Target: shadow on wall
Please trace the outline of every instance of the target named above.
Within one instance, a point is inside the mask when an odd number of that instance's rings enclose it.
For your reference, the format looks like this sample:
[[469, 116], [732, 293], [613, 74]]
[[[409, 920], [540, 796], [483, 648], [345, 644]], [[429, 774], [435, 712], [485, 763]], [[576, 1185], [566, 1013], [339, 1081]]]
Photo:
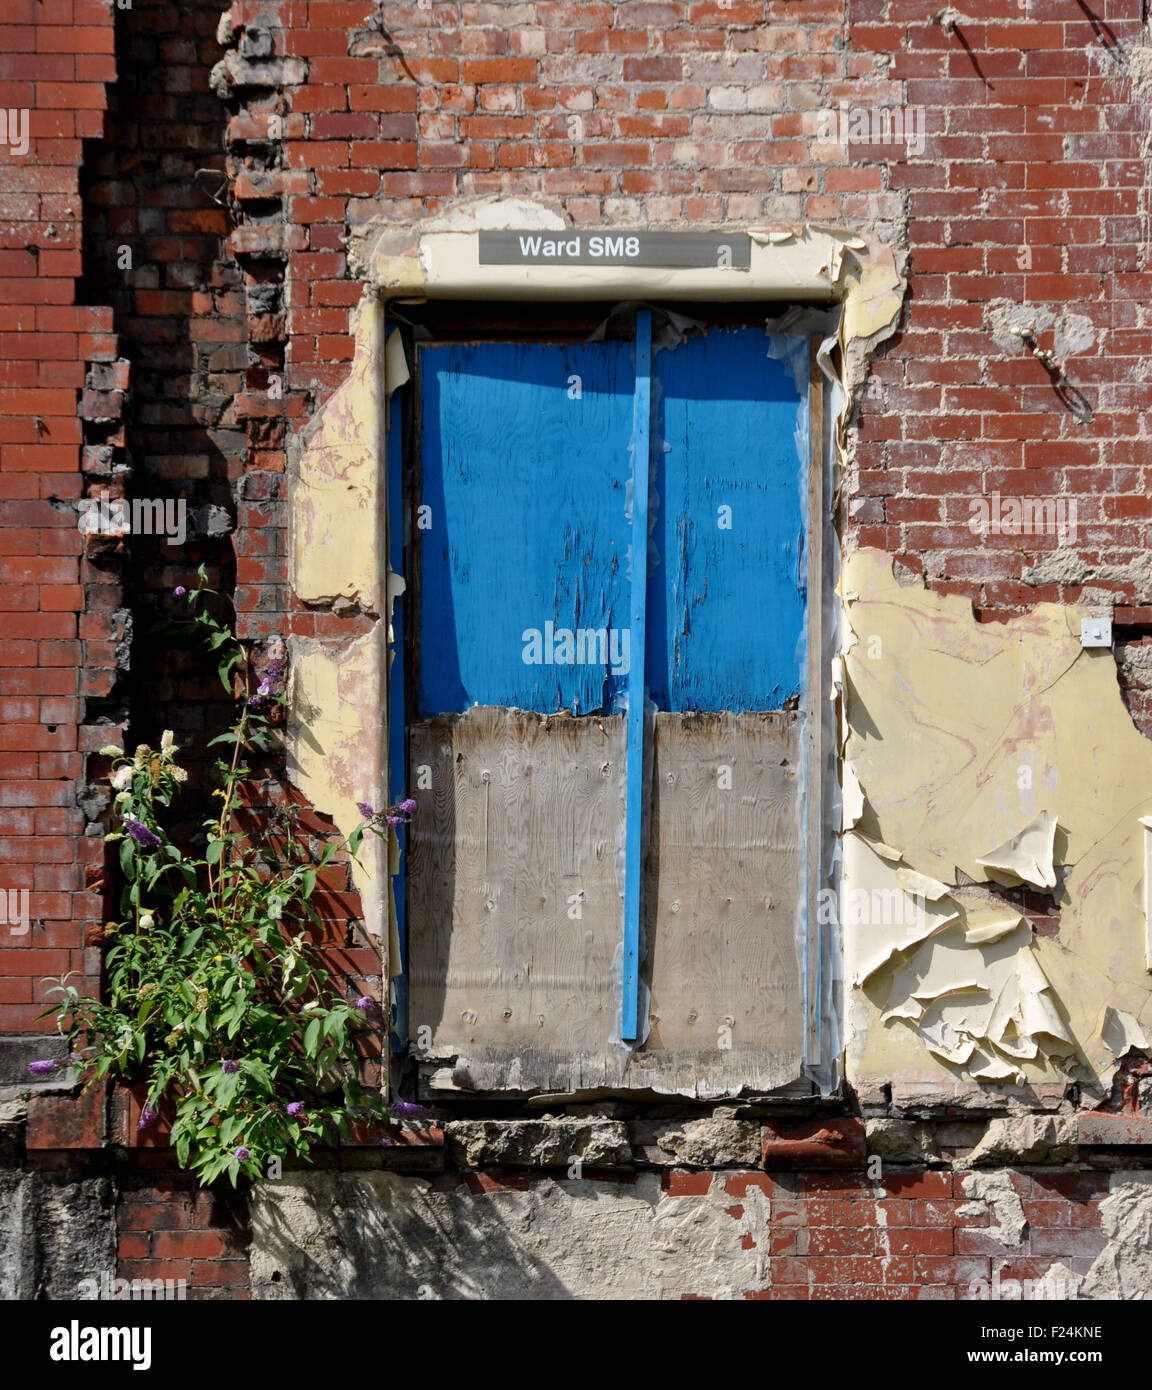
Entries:
[[[206, 563], [213, 586], [232, 591], [236, 565], [229, 534], [235, 509], [233, 490], [247, 449], [245, 431], [232, 414], [234, 397], [244, 390], [246, 362], [244, 276], [229, 254], [227, 238], [232, 223], [222, 197], [227, 108], [209, 88], [209, 73], [219, 51], [214, 32], [219, 10], [188, 0], [137, 0], [131, 10], [115, 10], [117, 81], [109, 86], [105, 139], [86, 142], [81, 176], [84, 264], [77, 295], [83, 303], [112, 306], [121, 355], [131, 362], [132, 385], [124, 411], [130, 497], [186, 502], [186, 533], [173, 545], [166, 534], [129, 534], [124, 537], [123, 598], [134, 619], [129, 699], [132, 737], [154, 743], [163, 729], [173, 728], [181, 745], [199, 742], [226, 727], [231, 710], [214, 675], [192, 653], [174, 652], [153, 626], [155, 612], [181, 617], [172, 588], [191, 583], [198, 563]], [[110, 468], [89, 478], [96, 491], [118, 481]], [[180, 808], [195, 823], [190, 796]]]
[[253, 1192], [252, 1285], [256, 1299], [462, 1299], [509, 1298], [568, 1299], [572, 1293], [508, 1226], [506, 1207], [486, 1195], [473, 1195], [461, 1181], [452, 1191], [438, 1191], [424, 1180], [383, 1173], [333, 1176], [308, 1175], [310, 1181], [264, 1187]]

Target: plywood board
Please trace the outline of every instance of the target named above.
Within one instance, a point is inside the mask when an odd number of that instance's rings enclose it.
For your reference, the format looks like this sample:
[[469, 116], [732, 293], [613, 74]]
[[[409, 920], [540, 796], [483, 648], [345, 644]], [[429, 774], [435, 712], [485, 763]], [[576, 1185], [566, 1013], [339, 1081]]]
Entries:
[[411, 728], [409, 756], [415, 782], [423, 765], [430, 769], [433, 797], [424, 796], [410, 832], [410, 1036], [418, 1041], [422, 1026], [431, 1029], [433, 1055], [457, 1055], [468, 1069], [459, 1082], [477, 1088], [564, 1089], [574, 1082], [604, 1086], [621, 1073], [619, 960], [622, 940], [622, 882], [617, 861], [624, 834], [624, 734], [622, 717], [545, 716], [521, 710], [479, 706], [464, 714], [420, 722]]
[[801, 784], [802, 717], [785, 711], [738, 714], [656, 714], [649, 846], [646, 867], [646, 921], [652, 1021], [646, 1058], [636, 1058], [637, 1078], [664, 1069], [670, 1077], [689, 1071], [699, 1089], [770, 1090], [796, 1078], [803, 1043], [803, 1014], [796, 926], [803, 920], [805, 872]]
[[[580, 718], [479, 706], [466, 714], [421, 722], [411, 731], [410, 766], [430, 768], [433, 796], [424, 798], [411, 832], [410, 909], [411, 1036], [430, 1028], [432, 1044], [416, 1053], [443, 1062], [440, 1085], [449, 1090], [567, 1091], [646, 1088], [692, 1096], [719, 1096], [772, 1090], [796, 1079], [803, 1025], [795, 934], [802, 886], [799, 714], [656, 715], [649, 848], [646, 860], [646, 979], [651, 981], [652, 1028], [646, 1047], [634, 1052], [619, 1041], [622, 904], [618, 857], [624, 834], [624, 738], [621, 716]], [[579, 893], [580, 918], [569, 917], [570, 898]]]

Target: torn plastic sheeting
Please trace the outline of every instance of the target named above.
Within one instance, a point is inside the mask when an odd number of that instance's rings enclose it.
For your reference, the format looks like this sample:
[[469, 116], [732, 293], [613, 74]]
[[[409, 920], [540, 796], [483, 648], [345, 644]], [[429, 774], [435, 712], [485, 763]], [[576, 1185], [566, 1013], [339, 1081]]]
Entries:
[[708, 325], [704, 322], [644, 301], [623, 301], [614, 305], [607, 315], [593, 330], [585, 341], [589, 343], [605, 341], [610, 327], [616, 326], [618, 331], [632, 328], [637, 310], [649, 308], [653, 317], [652, 350], [653, 358], [659, 351], [676, 348], [691, 334], [706, 332]]
[[1053, 864], [1053, 851], [1057, 819], [1046, 811], [1042, 811], [1016, 834], [996, 848], [977, 858], [979, 864], [994, 871], [1010, 876], [1019, 882], [1026, 882], [1040, 888], [1054, 888], [1058, 884]]
[[410, 380], [410, 373], [405, 352], [402, 335], [399, 329], [393, 329], [387, 340], [385, 355], [385, 387], [386, 395], [389, 399], [394, 392]]

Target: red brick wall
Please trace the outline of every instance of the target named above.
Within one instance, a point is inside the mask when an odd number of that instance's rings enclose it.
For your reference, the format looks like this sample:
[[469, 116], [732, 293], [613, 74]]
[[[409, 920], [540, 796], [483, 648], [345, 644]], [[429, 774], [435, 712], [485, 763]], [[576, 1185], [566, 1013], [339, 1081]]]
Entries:
[[[964, 594], [988, 612], [1020, 611], [1038, 600], [1079, 601], [1082, 583], [1021, 584], [1023, 569], [1059, 544], [1056, 537], [973, 536], [967, 527], [971, 495], [1064, 496], [1077, 502], [1080, 551], [1089, 564], [1127, 565], [1141, 554], [1152, 503], [1147, 485], [1143, 418], [1149, 399], [1145, 360], [1152, 342], [1141, 306], [1147, 297], [1148, 177], [1141, 154], [1149, 112], [1132, 85], [1133, 58], [1141, 44], [1141, 5], [1133, 0], [1112, 0], [1087, 8], [1059, 0], [1028, 0], [1026, 17], [1014, 0], [990, 0], [979, 7], [980, 22], [961, 21], [951, 34], [929, 20], [934, 7], [903, 0], [854, 4], [848, 44], [856, 57], [898, 49], [888, 75], [906, 84], [906, 102], [926, 109], [929, 135], [923, 159], [888, 166], [887, 186], [907, 190], [910, 295], [899, 335], [875, 368], [883, 392], [863, 413], [857, 482], [859, 542], [898, 552], [940, 591]], [[1006, 352], [988, 334], [988, 304], [1004, 298], [1090, 319], [1097, 343], [1066, 362], [1068, 378], [1094, 412], [1092, 423], [1082, 425], [1058, 397], [1047, 369], [1023, 346]], [[1092, 584], [1115, 595], [1117, 622], [1149, 622], [1151, 594], [1133, 579], [1104, 575]], [[1054, 346], [1051, 328], [1037, 337], [1041, 350]]]
[[[753, 1188], [763, 1193], [770, 1205], [763, 1237], [750, 1236], [770, 1254], [770, 1287], [745, 1296], [772, 1300], [843, 1299], [955, 1300], [990, 1299], [993, 1282], [1039, 1280], [1059, 1261], [1071, 1276], [1082, 1279], [1107, 1241], [1100, 1227], [1099, 1201], [1109, 1190], [1105, 1173], [1056, 1173], [1035, 1169], [1012, 1171], [1011, 1180], [1028, 1224], [1019, 1245], [1009, 1246], [989, 1232], [990, 1215], [964, 1191], [960, 1173], [933, 1172], [887, 1175], [877, 1183], [858, 1175], [810, 1173], [791, 1175], [738, 1172], [725, 1175], [724, 1185], [734, 1202], [728, 1213], [737, 1219], [744, 1214], [740, 1201]], [[669, 1173], [664, 1188], [673, 1195], [708, 1192], [712, 1173]], [[1020, 1299], [1020, 1292], [1003, 1291], [1001, 1299]]]
[[248, 1268], [246, 1218], [243, 1197], [230, 1200], [225, 1189], [215, 1192], [201, 1189], [188, 1174], [158, 1176], [145, 1168], [120, 1186], [117, 1214], [118, 1250], [117, 1277], [124, 1279], [184, 1281], [186, 1300], [222, 1298], [245, 1300], [250, 1296]]
[[32, 929], [22, 936], [0, 926], [0, 1032], [17, 1033], [51, 1027], [34, 1019], [42, 1006], [41, 977], [74, 971], [94, 983], [99, 962], [85, 947], [85, 924], [100, 915], [99, 896], [86, 892], [85, 871], [103, 863], [103, 846], [99, 838], [84, 839], [85, 816], [76, 803], [84, 777], [84, 751], [93, 746], [85, 699], [101, 690], [114, 661], [108, 638], [119, 594], [115, 575], [98, 574], [84, 555], [75, 501], [82, 496], [81, 449], [86, 429], [77, 406], [91, 366], [117, 359], [111, 309], [82, 307], [76, 289], [82, 269], [82, 213], [79, 180], [83, 141], [101, 136], [107, 84], [114, 80], [112, 12], [101, 0], [11, 0], [0, 14], [0, 106], [28, 111], [30, 147], [25, 155], [0, 145], [0, 813], [0, 886], [30, 891]]

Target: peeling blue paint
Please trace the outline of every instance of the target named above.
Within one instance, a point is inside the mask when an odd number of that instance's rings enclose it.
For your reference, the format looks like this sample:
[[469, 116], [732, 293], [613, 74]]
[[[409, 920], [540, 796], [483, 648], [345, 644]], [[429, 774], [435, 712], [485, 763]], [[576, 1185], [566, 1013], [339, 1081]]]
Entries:
[[495, 344], [426, 346], [420, 351], [420, 503], [430, 508], [430, 529], [421, 533], [419, 712], [426, 715], [461, 711], [474, 703], [508, 705], [547, 713], [565, 708], [581, 714], [609, 707], [626, 684], [627, 579], [623, 570], [630, 538], [626, 509], [634, 381], [631, 344], [611, 341], [585, 345]]
[[768, 335], [758, 327], [729, 330], [712, 329], [656, 356], [653, 369], [653, 433], [669, 447], [656, 455], [656, 489], [660, 498], [652, 538], [657, 560], [649, 581], [646, 669], [650, 695], [658, 708], [676, 711], [741, 711], [778, 709], [802, 690], [805, 589], [803, 550], [805, 491], [794, 438], [799, 398], [788, 364], [768, 358]]
[[633, 345], [614, 341], [580, 345], [516, 344], [430, 345], [420, 349], [421, 504], [429, 509], [430, 529], [421, 532], [419, 712], [425, 715], [462, 711], [474, 702], [585, 714], [620, 704], [631, 665], [643, 659], [649, 696], [658, 708], [676, 711], [777, 710], [803, 690], [805, 603], [804, 524], [806, 464], [798, 464], [795, 434], [801, 399], [787, 363], [770, 357], [767, 333], [752, 327], [696, 334], [653, 358], [651, 421], [653, 453], [646, 641], [639, 650], [630, 629], [628, 564], [633, 396], [636, 382]]

